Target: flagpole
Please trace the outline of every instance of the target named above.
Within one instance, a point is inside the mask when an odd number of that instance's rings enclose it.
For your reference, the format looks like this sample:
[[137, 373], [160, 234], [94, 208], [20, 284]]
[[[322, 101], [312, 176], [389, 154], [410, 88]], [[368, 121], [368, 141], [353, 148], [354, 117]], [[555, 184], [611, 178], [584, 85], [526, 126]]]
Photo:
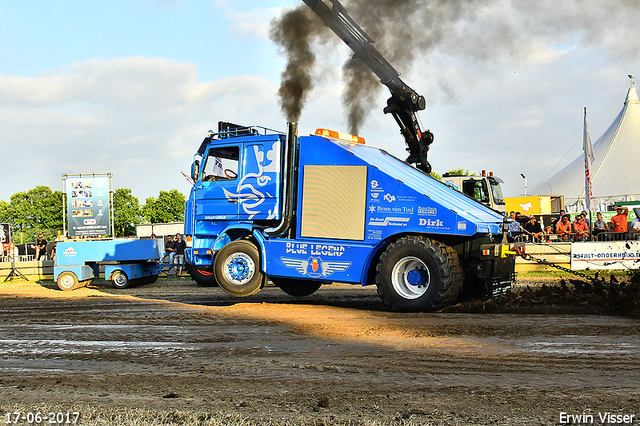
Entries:
[[585, 155], [585, 200], [589, 214], [589, 234], [591, 239], [593, 240], [592, 212], [593, 196], [592, 192], [591, 169], [591, 165], [594, 158], [593, 148], [589, 132], [587, 121], [587, 108], [584, 106], [584, 119], [583, 142], [583, 147]]

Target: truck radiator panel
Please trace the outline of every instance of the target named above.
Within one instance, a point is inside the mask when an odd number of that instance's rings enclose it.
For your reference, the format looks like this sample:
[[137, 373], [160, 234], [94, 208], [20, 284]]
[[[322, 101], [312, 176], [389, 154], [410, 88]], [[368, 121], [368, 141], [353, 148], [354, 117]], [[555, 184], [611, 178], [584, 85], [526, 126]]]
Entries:
[[304, 169], [301, 233], [301, 237], [327, 238], [353, 240], [364, 240], [366, 208], [367, 176], [367, 166], [340, 166], [306, 165]]

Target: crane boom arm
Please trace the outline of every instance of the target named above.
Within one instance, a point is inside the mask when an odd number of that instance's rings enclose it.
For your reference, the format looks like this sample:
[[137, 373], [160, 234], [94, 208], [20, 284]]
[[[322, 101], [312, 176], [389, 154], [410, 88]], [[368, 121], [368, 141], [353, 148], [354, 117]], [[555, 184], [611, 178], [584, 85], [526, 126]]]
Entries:
[[[392, 114], [398, 125], [407, 145], [408, 157], [407, 162], [416, 164], [418, 168], [428, 173], [432, 170], [427, 160], [427, 152], [433, 140], [433, 134], [429, 131], [421, 131], [415, 112], [426, 108], [426, 99], [403, 82], [398, 73], [373, 45], [373, 41], [363, 29], [351, 18], [342, 4], [337, 0], [303, 0], [312, 11], [322, 19], [325, 24], [353, 50], [355, 58], [359, 59], [376, 74], [382, 84], [387, 85], [392, 95], [387, 101], [387, 105], [384, 109], [384, 113]], [[331, 2], [331, 7], [326, 3]]]

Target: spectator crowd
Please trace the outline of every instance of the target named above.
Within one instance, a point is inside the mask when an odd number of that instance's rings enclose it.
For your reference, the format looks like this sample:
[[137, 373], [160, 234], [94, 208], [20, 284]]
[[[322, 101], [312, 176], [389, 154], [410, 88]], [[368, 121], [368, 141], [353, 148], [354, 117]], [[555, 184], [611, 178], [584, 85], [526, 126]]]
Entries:
[[600, 241], [631, 239], [640, 239], [640, 223], [639, 214], [629, 225], [628, 216], [628, 207], [618, 206], [615, 214], [610, 221], [605, 221], [601, 212], [596, 212], [596, 218], [592, 227], [586, 210], [576, 215], [573, 221], [562, 209], [557, 217], [550, 217], [550, 225], [544, 226], [542, 217], [522, 215], [520, 212], [510, 211], [511, 220], [508, 230], [512, 241], [531, 242], [579, 242], [591, 240]]

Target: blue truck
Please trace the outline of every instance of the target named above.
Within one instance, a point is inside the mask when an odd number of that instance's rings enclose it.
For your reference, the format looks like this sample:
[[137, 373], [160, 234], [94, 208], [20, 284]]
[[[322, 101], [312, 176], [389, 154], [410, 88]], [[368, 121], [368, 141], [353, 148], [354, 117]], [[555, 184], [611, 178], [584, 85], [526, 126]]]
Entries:
[[323, 284], [336, 282], [375, 286], [386, 307], [396, 311], [429, 311], [454, 303], [461, 293], [493, 294], [511, 286], [515, 276], [515, 262], [504, 232], [507, 219], [501, 214], [431, 177], [427, 153], [434, 138], [430, 131], [420, 129], [416, 113], [425, 108], [425, 99], [402, 81], [397, 72], [373, 46], [373, 41], [351, 18], [337, 0], [303, 0], [389, 88], [391, 95], [383, 112], [393, 116], [407, 145], [408, 158], [403, 161], [380, 149], [366, 145], [362, 138], [320, 128], [313, 135], [298, 136], [297, 122], [289, 122], [285, 133], [255, 126], [241, 126], [220, 122], [216, 133], [211, 130], [198, 149], [191, 167], [192, 188], [185, 206], [185, 233], [192, 238], [192, 247], [186, 250], [186, 267], [193, 280], [203, 286], [218, 285], [234, 296], [248, 296], [256, 293], [270, 281], [288, 294], [301, 297], [314, 293]]
[[192, 237], [192, 247], [186, 250], [187, 271], [200, 286], [217, 285], [234, 296], [254, 295], [270, 280], [288, 294], [302, 296], [311, 294], [327, 283], [375, 284], [384, 303], [391, 309], [401, 311], [428, 311], [454, 302], [466, 284], [473, 290], [493, 291], [511, 284], [514, 274], [514, 258], [507, 253], [508, 246], [503, 243], [503, 216], [380, 149], [367, 146], [358, 139], [321, 129], [314, 135], [297, 137], [295, 123], [289, 123], [287, 133], [280, 133], [254, 127], [221, 129], [207, 137], [192, 166], [193, 186], [185, 206], [185, 233]]

